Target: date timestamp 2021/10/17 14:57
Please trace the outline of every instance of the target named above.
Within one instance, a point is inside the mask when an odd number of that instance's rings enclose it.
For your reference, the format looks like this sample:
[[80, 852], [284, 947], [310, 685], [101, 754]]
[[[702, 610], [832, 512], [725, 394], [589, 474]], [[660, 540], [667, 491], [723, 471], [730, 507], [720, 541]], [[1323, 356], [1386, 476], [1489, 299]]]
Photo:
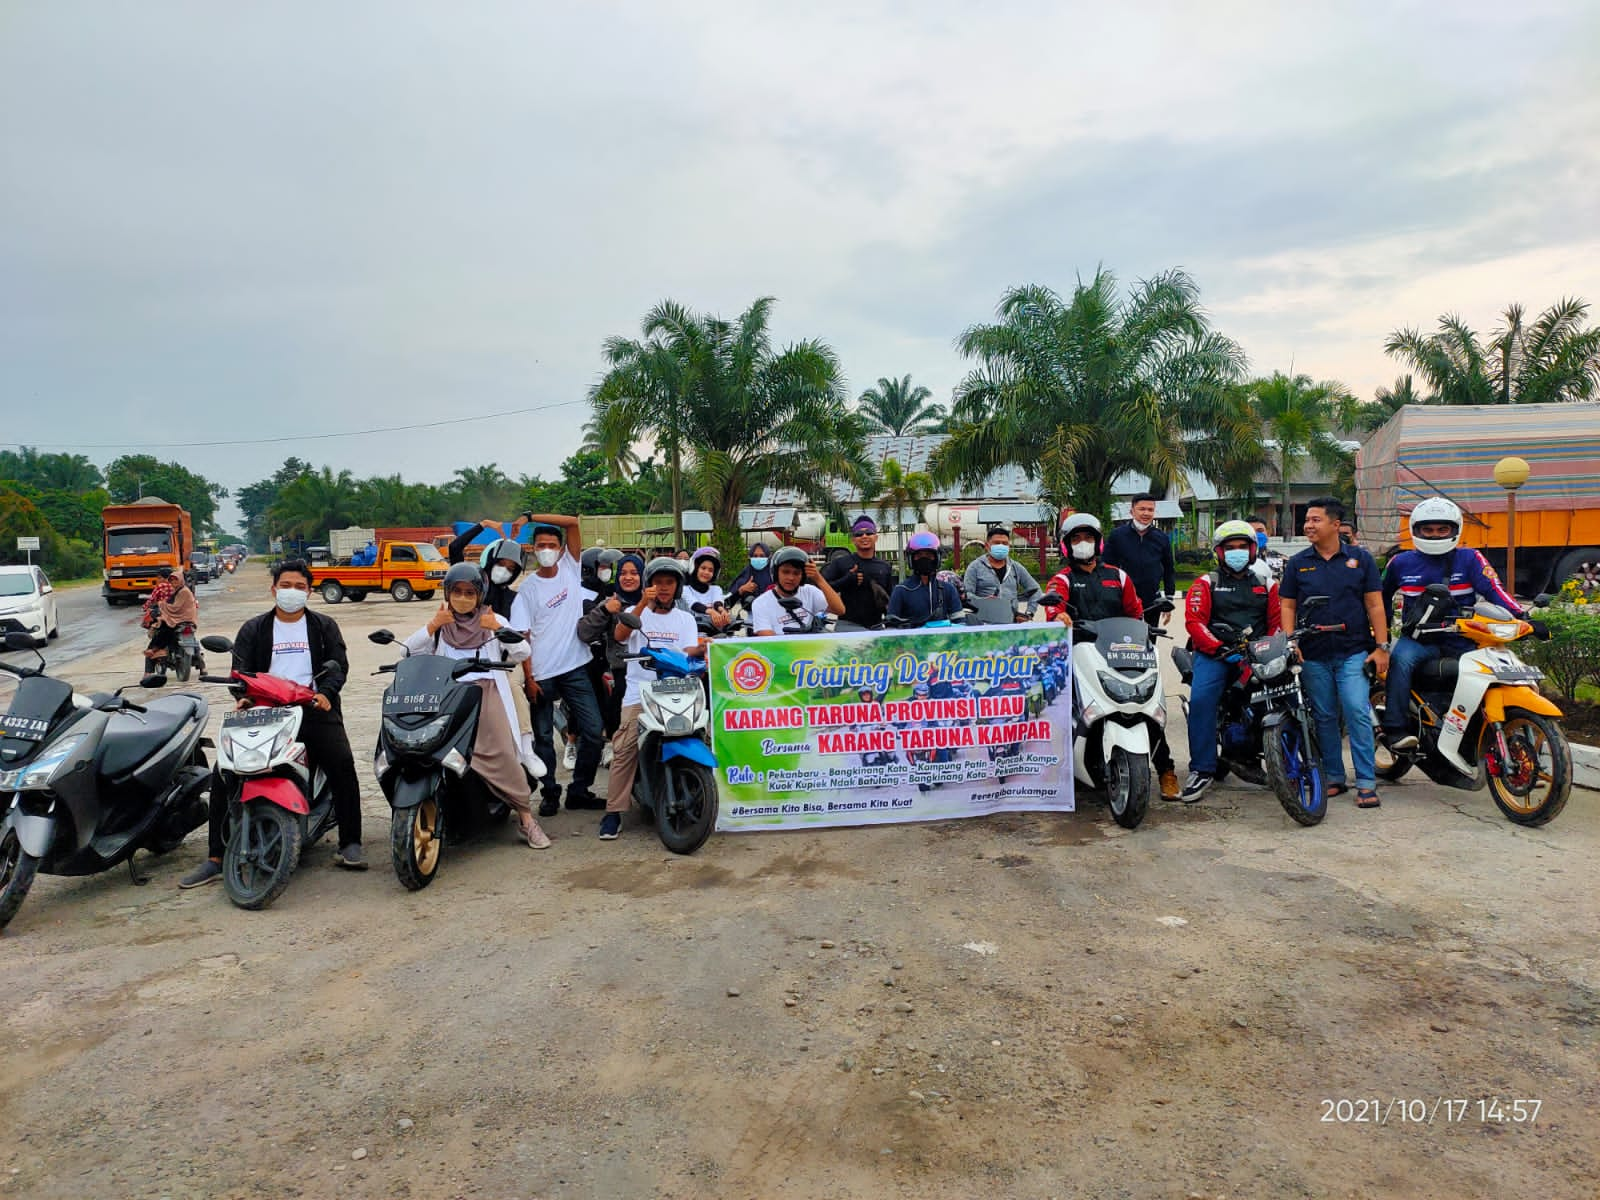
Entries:
[[1477, 1123], [1484, 1124], [1532, 1124], [1537, 1120], [1542, 1106], [1542, 1100], [1491, 1096], [1470, 1098], [1436, 1097], [1367, 1097], [1320, 1099], [1320, 1123], [1385, 1125], [1391, 1123], [1420, 1125]]

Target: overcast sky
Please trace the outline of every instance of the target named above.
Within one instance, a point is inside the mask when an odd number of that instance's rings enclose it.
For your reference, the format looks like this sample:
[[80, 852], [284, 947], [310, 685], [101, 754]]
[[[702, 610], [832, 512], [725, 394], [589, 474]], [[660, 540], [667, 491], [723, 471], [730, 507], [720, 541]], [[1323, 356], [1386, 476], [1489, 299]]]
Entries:
[[[853, 391], [907, 372], [944, 399], [964, 369], [952, 342], [966, 325], [987, 319], [1005, 286], [1031, 281], [1066, 290], [1102, 263], [1127, 281], [1176, 265], [1193, 273], [1218, 327], [1242, 342], [1256, 371], [1293, 368], [1369, 393], [1399, 373], [1380, 348], [1387, 331], [1456, 310], [1482, 329], [1513, 299], [1536, 310], [1569, 293], [1600, 300], [1600, 4], [1568, 3], [953, 4], [403, 3], [275, 0], [269, 4], [9, 0], [0, 26], [0, 439], [111, 457], [161, 442], [250, 439], [255, 445], [160, 450], [234, 489], [269, 473], [288, 453], [339, 467], [439, 481], [469, 462], [549, 477], [576, 446], [605, 336], [636, 333], [642, 312], [661, 297], [732, 316], [760, 294], [776, 295], [778, 339], [820, 336], [839, 349]], [[266, 442], [536, 406], [549, 412], [424, 432]]]

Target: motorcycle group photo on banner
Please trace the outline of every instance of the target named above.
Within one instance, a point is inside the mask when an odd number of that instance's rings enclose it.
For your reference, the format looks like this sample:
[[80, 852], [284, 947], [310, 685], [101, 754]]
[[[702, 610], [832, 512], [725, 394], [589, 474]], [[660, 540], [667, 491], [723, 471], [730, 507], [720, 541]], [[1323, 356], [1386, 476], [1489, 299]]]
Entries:
[[713, 643], [710, 649], [713, 739], [720, 796], [718, 831], [747, 831], [948, 819], [1008, 811], [1073, 810], [1071, 632], [1056, 624], [768, 638]]

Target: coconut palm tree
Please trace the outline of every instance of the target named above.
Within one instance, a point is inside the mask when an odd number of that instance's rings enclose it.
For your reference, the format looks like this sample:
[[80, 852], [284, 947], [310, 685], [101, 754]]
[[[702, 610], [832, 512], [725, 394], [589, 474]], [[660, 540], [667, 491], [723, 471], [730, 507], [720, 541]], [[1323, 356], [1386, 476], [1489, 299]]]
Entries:
[[666, 454], [672, 481], [676, 544], [682, 545], [682, 496], [684, 480], [711, 516], [718, 534], [732, 545], [738, 539], [740, 505], [746, 493], [766, 485], [793, 487], [823, 508], [838, 509], [828, 485], [830, 478], [859, 481], [868, 477], [861, 420], [846, 407], [841, 370], [835, 352], [822, 341], [805, 340], [775, 352], [768, 331], [773, 299], [762, 297], [734, 321], [699, 315], [668, 299], [655, 306], [643, 319], [643, 340], [610, 338], [603, 348], [609, 371], [589, 392], [598, 428], [607, 444], [631, 444], [647, 437]]
[[605, 463], [608, 482], [623, 483], [631, 481], [639, 469], [640, 460], [629, 443], [616, 443], [608, 441], [600, 426], [598, 417], [593, 416], [581, 427], [585, 438], [579, 448], [580, 452], [599, 454]]
[[980, 364], [959, 384], [949, 437], [935, 453], [929, 470], [936, 481], [978, 484], [991, 470], [1018, 465], [1039, 481], [1042, 498], [1054, 504], [1104, 514], [1109, 511], [1112, 481], [1126, 470], [1148, 475], [1156, 489], [1164, 488], [1190, 467], [1205, 470], [1253, 430], [1248, 410], [1229, 386], [1242, 375], [1246, 359], [1238, 344], [1208, 328], [1194, 281], [1178, 269], [1138, 283], [1126, 297], [1120, 296], [1114, 275], [1101, 269], [1087, 285], [1080, 281], [1068, 302], [1042, 286], [1023, 286], [1004, 293], [995, 324], [970, 327], [958, 341], [962, 352]]
[[1568, 297], [1549, 307], [1529, 325], [1521, 304], [1509, 305], [1487, 343], [1457, 315], [1445, 314], [1435, 332], [1425, 335], [1413, 327], [1393, 331], [1385, 344], [1385, 351], [1410, 366], [1431, 390], [1430, 402], [1449, 404], [1514, 404], [1588, 399], [1600, 392], [1600, 328], [1584, 327], [1588, 303]]
[[342, 470], [336, 475], [325, 465], [318, 471], [303, 474], [284, 487], [269, 511], [269, 519], [276, 530], [284, 536], [319, 539], [332, 529], [345, 528], [355, 523], [359, 499], [356, 485], [350, 470]]
[[864, 391], [858, 399], [858, 409], [867, 422], [870, 432], [900, 436], [946, 432], [948, 415], [943, 405], [928, 402], [933, 393], [925, 386], [912, 386], [911, 375], [898, 378], [880, 377], [875, 386]]
[[1290, 537], [1292, 520], [1290, 489], [1294, 470], [1308, 456], [1324, 468], [1335, 474], [1349, 465], [1352, 457], [1335, 438], [1340, 402], [1348, 390], [1335, 381], [1313, 382], [1308, 375], [1277, 373], [1254, 382], [1250, 389], [1252, 406], [1261, 425], [1262, 436], [1282, 489], [1279, 516], [1279, 536]]
[[906, 509], [916, 510], [921, 508], [933, 491], [935, 485], [930, 476], [923, 472], [905, 470], [894, 457], [886, 457], [881, 465], [876, 486], [868, 491], [875, 496], [874, 503], [880, 520], [887, 524], [892, 523], [888, 514], [893, 513], [892, 524], [903, 548], [905, 529], [902, 518]]

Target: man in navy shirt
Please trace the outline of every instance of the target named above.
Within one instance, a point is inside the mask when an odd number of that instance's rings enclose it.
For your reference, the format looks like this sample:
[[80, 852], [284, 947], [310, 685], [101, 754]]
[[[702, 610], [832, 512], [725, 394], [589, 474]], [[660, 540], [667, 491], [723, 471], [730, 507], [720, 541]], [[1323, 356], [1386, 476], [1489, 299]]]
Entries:
[[1298, 606], [1311, 597], [1327, 597], [1326, 602], [1307, 615], [1314, 625], [1345, 625], [1342, 631], [1306, 635], [1299, 643], [1304, 666], [1302, 676], [1314, 713], [1328, 794], [1335, 797], [1347, 790], [1339, 723], [1341, 710], [1349, 736], [1357, 789], [1357, 808], [1377, 808], [1375, 745], [1368, 684], [1364, 674], [1365, 662], [1373, 661], [1381, 675], [1388, 670], [1388, 628], [1377, 565], [1367, 550], [1340, 542], [1340, 523], [1346, 518], [1343, 504], [1326, 496], [1309, 502], [1303, 530], [1311, 545], [1288, 560], [1280, 590], [1282, 628], [1294, 629]]
[[1162, 595], [1172, 595], [1176, 590], [1175, 557], [1168, 535], [1154, 524], [1157, 502], [1154, 494], [1144, 493], [1134, 498], [1131, 505], [1131, 522], [1116, 527], [1105, 537], [1101, 559], [1107, 565], [1121, 568], [1132, 581], [1146, 614], [1147, 623], [1153, 628], [1170, 620], [1171, 610], [1159, 616], [1148, 611], [1152, 603]]

